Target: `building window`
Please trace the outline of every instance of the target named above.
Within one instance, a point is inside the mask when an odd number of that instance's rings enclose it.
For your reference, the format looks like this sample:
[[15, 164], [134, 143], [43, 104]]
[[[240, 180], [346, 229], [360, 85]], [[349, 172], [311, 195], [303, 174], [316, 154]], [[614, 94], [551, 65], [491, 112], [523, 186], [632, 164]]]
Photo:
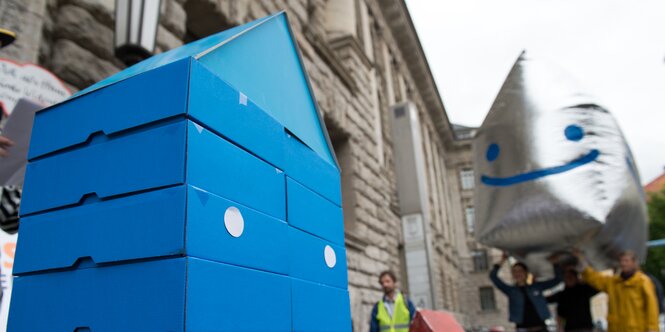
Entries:
[[462, 189], [466, 190], [475, 188], [474, 187], [474, 181], [475, 181], [474, 177], [474, 173], [472, 169], [462, 169], [460, 173], [460, 177], [461, 181]]
[[474, 232], [475, 211], [474, 207], [466, 207], [465, 212], [465, 216], [467, 225], [467, 229], [470, 235]]
[[493, 287], [489, 286], [490, 287], [480, 287], [479, 290], [480, 298], [481, 310], [484, 311], [496, 310], [496, 306]]
[[474, 136], [474, 134], [473, 130], [461, 130], [456, 132], [455, 133], [455, 137], [459, 140], [463, 140], [472, 139]]
[[474, 272], [488, 271], [488, 258], [487, 251], [485, 250], [474, 250], [471, 254], [473, 260]]

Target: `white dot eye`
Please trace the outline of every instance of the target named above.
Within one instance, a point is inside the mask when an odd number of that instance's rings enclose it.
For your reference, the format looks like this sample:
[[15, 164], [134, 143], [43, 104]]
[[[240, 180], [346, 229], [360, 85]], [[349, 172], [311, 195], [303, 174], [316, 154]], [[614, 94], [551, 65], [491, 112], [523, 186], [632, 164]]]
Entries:
[[326, 245], [324, 249], [324, 257], [326, 264], [329, 268], [333, 268], [336, 264], [336, 255], [334, 250], [331, 246], [327, 245]]
[[224, 222], [226, 229], [230, 235], [237, 238], [241, 236], [244, 230], [244, 220], [242, 215], [240, 211], [235, 207], [231, 206], [226, 209], [224, 216]]

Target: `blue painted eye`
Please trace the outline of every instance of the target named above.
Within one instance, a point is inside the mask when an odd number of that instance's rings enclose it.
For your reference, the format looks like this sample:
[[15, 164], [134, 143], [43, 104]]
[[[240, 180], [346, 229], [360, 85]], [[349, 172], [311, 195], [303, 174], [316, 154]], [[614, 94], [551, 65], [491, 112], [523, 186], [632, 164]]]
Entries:
[[499, 146], [496, 144], [493, 143], [489, 145], [486, 152], [486, 159], [490, 162], [494, 161], [499, 156], [500, 150]]
[[580, 141], [584, 136], [584, 132], [582, 128], [576, 125], [570, 125], [566, 127], [564, 132], [567, 139], [573, 141]]

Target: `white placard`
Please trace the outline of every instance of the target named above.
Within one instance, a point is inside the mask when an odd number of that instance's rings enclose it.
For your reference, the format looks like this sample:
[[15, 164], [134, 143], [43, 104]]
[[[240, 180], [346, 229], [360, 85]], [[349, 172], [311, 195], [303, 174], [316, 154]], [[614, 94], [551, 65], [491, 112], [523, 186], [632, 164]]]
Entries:
[[11, 113], [19, 99], [24, 98], [28, 99], [46, 106], [52, 105], [66, 99], [71, 95], [71, 91], [53, 74], [49, 71], [39, 66], [32, 64], [19, 64], [10, 60], [0, 58], [0, 107], [7, 116]]

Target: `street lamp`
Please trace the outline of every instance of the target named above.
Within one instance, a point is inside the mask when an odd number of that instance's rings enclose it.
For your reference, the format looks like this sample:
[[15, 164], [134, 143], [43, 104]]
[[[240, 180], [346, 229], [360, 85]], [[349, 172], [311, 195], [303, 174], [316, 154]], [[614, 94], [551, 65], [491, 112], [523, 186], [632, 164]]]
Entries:
[[13, 32], [9, 30], [0, 28], [0, 48], [7, 46], [13, 42], [16, 38], [16, 34]]
[[131, 65], [150, 57], [154, 51], [160, 10], [160, 0], [116, 0], [115, 39], [115, 55], [127, 65]]

